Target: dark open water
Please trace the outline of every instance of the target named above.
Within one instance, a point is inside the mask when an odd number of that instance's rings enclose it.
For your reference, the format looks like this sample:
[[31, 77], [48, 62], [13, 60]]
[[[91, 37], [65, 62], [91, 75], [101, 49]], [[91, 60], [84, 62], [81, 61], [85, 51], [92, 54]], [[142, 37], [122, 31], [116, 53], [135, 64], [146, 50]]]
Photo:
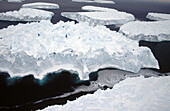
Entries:
[[[24, 111], [35, 110], [41, 108], [47, 107], [48, 105], [61, 104], [65, 104], [67, 100], [73, 100], [82, 95], [89, 93], [93, 93], [95, 91], [85, 92], [80, 92], [80, 93], [61, 98], [53, 99], [47, 99], [42, 102], [36, 102], [38, 101], [47, 98], [58, 96], [66, 93], [75, 91], [77, 87], [83, 86], [87, 86], [91, 83], [89, 82], [97, 79], [97, 72], [91, 73], [90, 80], [86, 81], [82, 81], [79, 79], [77, 74], [73, 74], [66, 71], [60, 73], [54, 72], [49, 74], [41, 80], [36, 79], [31, 75], [20, 78], [22, 77], [11, 78], [8, 73], [2, 72], [0, 74], [0, 110], [20, 110]], [[136, 0], [113, 0], [117, 3], [115, 5], [109, 4], [97, 4], [81, 3], [71, 2], [71, 0], [27, 0], [21, 3], [9, 3], [5, 1], [0, 1], [0, 12], [4, 12], [14, 10], [19, 10], [22, 4], [39, 1], [45, 2], [56, 3], [60, 5], [60, 10], [50, 10], [55, 13], [55, 15], [52, 20], [53, 23], [56, 23], [61, 20], [66, 21], [70, 21], [70, 20], [61, 16], [61, 12], [68, 11], [81, 11], [81, 7], [85, 5], [89, 5], [102, 6], [106, 7], [113, 8], [133, 14], [138, 20], [149, 21], [145, 18], [148, 12], [155, 12], [170, 13], [170, 3], [162, 2], [145, 2]], [[150, 42], [140, 41], [140, 45], [149, 47], [159, 62], [161, 70], [155, 70], [158, 72], [170, 72], [170, 42]], [[19, 22], [0, 21], [0, 29], [4, 28], [10, 25], [15, 25], [19, 23]], [[106, 26], [113, 30], [119, 30], [113, 26]], [[24, 23], [26, 22], [21, 22]]]

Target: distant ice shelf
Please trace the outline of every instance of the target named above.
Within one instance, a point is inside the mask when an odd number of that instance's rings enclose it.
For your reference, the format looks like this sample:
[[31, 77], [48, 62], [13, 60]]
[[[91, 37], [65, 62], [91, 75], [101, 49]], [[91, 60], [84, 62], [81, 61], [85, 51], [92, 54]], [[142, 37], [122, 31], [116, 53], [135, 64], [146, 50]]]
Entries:
[[108, 4], [115, 4], [115, 2], [110, 0], [71, 0], [74, 2], [80, 2], [91, 3], [95, 3]]
[[161, 21], [145, 22], [137, 21], [128, 23], [123, 25], [122, 27], [121, 25], [119, 32], [123, 33], [123, 34], [129, 38], [133, 39], [134, 40], [141, 41], [139, 40], [152, 41], [170, 41], [170, 20], [166, 20], [168, 21]]
[[94, 26], [99, 25], [121, 25], [131, 21], [135, 20], [135, 17], [131, 14], [125, 12], [121, 12], [114, 9], [101, 7], [91, 6], [86, 6], [81, 8], [84, 10], [93, 11], [95, 12], [63, 12], [60, 14], [64, 17], [75, 20], [79, 22], [86, 22], [90, 25]]
[[79, 98], [74, 101], [69, 101], [64, 105], [58, 105], [50, 106], [40, 111], [91, 111], [169, 111], [170, 109], [170, 105], [169, 107], [170, 101], [170, 86], [169, 88], [170, 82], [170, 76], [162, 77], [155, 77], [145, 78], [141, 76], [140, 77], [132, 78], [128, 78], [118, 83], [111, 89], [103, 90], [99, 90], [94, 93], [95, 94], [90, 94], [83, 96]]
[[51, 20], [51, 19], [54, 14], [53, 12], [46, 11], [35, 9], [26, 8], [22, 8], [18, 11], [17, 10], [13, 11], [9, 11], [4, 13], [0, 13], [0, 20], [13, 21], [36, 21], [47, 20]]
[[151, 12], [147, 14], [146, 18], [150, 19], [151, 20], [155, 20], [159, 21], [164, 20], [170, 20], [170, 14], [159, 13], [155, 13]]
[[49, 3], [41, 2], [37, 2], [35, 3], [30, 3], [22, 5], [22, 8], [29, 8], [42, 9], [59, 9], [59, 5], [54, 3]]
[[7, 28], [0, 30], [0, 70], [4, 71], [8, 71], [12, 76], [23, 76], [31, 73], [37, 78], [43, 78], [46, 73], [49, 72], [56, 71], [60, 69], [64, 69], [78, 72], [80, 79], [88, 79], [89, 72], [97, 71], [98, 69], [110, 67], [128, 71], [136, 73], [142, 68], [159, 68], [158, 62], [153, 55], [150, 49], [146, 47], [139, 47], [138, 42], [127, 38], [121, 34], [117, 32], [110, 30], [104, 26], [98, 26], [94, 27], [87, 25], [89, 24], [81, 23], [76, 24], [73, 22], [64, 22], [60, 21], [58, 24], [53, 24], [49, 21], [42, 21], [40, 22], [36, 22], [24, 24], [20, 24], [15, 26], [10, 26]]

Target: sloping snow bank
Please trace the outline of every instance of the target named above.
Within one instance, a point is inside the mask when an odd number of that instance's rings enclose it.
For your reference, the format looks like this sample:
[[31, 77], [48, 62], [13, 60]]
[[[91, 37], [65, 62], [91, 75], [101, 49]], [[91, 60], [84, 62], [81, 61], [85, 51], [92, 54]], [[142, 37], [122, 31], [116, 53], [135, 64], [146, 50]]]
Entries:
[[168, 21], [159, 21], [149, 22], [145, 22], [137, 21], [128, 23], [121, 26], [119, 32], [123, 33], [123, 34], [129, 38], [130, 38], [134, 40], [141, 41], [139, 40], [152, 41], [169, 41], [170, 39], [170, 20], [166, 20]]
[[68, 101], [66, 105], [61, 106], [61, 105], [50, 106], [41, 111], [169, 111], [170, 109], [170, 105], [169, 107], [170, 101], [170, 76], [160, 77], [155, 77], [145, 78], [141, 76], [142, 77], [132, 78], [128, 78], [122, 81], [114, 86], [113, 89], [101, 90], [96, 91], [94, 94], [89, 94], [81, 97], [74, 101]]
[[20, 24], [15, 26], [11, 26], [5, 29], [0, 30], [0, 70], [7, 70], [13, 76], [23, 76], [29, 73], [34, 74], [34, 76], [38, 78], [42, 78], [47, 72], [56, 71], [60, 69], [64, 69], [76, 71], [78, 72], [81, 79], [88, 79], [88, 74], [101, 68], [111, 67], [120, 69], [136, 73], [142, 68], [159, 68], [158, 62], [153, 55], [150, 49], [146, 47], [139, 47], [138, 42], [127, 38], [121, 34], [117, 32], [110, 30], [104, 26], [98, 26], [94, 27], [87, 25], [89, 24], [81, 23], [76, 24], [73, 22], [60, 22], [56, 24], [53, 24], [49, 21], [42, 21], [38, 23], [38, 22], [24, 24]]

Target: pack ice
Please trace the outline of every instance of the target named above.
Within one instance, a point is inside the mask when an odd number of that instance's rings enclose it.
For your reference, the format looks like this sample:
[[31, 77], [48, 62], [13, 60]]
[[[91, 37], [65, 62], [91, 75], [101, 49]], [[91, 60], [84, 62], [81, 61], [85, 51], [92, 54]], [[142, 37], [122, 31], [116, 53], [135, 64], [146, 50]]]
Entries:
[[119, 28], [121, 29], [118, 31], [122, 33], [129, 38], [133, 39], [134, 40], [141, 41], [139, 40], [152, 41], [169, 41], [170, 39], [170, 20], [166, 20], [168, 21], [160, 21], [148, 22], [144, 22], [138, 21], [132, 22], [125, 24]]
[[37, 2], [35, 3], [30, 3], [22, 5], [22, 8], [30, 8], [43, 9], [59, 9], [59, 5], [58, 4], [50, 3], [41, 2]]
[[170, 109], [170, 105], [169, 107], [170, 101], [170, 86], [169, 88], [170, 82], [170, 76], [158, 77], [160, 78], [156, 77], [145, 78], [141, 76], [140, 77], [132, 78], [128, 78], [115, 85], [112, 89], [103, 90], [99, 90], [94, 93], [95, 94], [90, 94], [83, 96], [79, 98], [74, 101], [68, 101], [67, 104], [63, 105], [64, 106], [60, 105], [50, 106], [40, 111], [169, 111]]
[[146, 18], [150, 19], [151, 20], [155, 20], [159, 21], [164, 20], [170, 20], [170, 14], [159, 13], [155, 13], [151, 12], [147, 14]]
[[94, 26], [99, 25], [121, 25], [134, 20], [136, 18], [133, 15], [125, 12], [121, 12], [114, 9], [101, 7], [91, 6], [86, 6], [82, 7], [82, 10], [85, 10], [92, 11], [94, 12], [62, 12], [61, 15], [67, 18], [75, 20], [79, 22], [86, 22], [90, 25]]
[[46, 11], [35, 9], [25, 8], [21, 8], [19, 11], [15, 10], [16, 11], [11, 11], [3, 13], [0, 13], [0, 20], [13, 21], [34, 21], [47, 20], [51, 20], [51, 19], [54, 14], [53, 12]]
[[104, 26], [98, 26], [94, 27], [87, 25], [89, 24], [81, 23], [76, 24], [73, 22], [60, 22], [56, 24], [53, 24], [49, 21], [43, 21], [34, 23], [20, 24], [15, 26], [11, 26], [5, 29], [0, 30], [0, 49], [0, 70], [4, 71], [8, 71], [13, 76], [23, 76], [31, 73], [38, 78], [42, 78], [48, 72], [56, 71], [60, 69], [64, 69], [78, 72], [80, 79], [88, 79], [88, 74], [101, 68], [111, 67], [136, 73], [142, 68], [159, 68], [158, 62], [153, 55], [150, 49], [146, 47], [139, 47], [138, 42], [127, 38], [121, 34], [117, 32], [110, 30]]
[[81, 2], [92, 3], [96, 3], [109, 4], [115, 4], [115, 2], [108, 0], [71, 0], [74, 2]]

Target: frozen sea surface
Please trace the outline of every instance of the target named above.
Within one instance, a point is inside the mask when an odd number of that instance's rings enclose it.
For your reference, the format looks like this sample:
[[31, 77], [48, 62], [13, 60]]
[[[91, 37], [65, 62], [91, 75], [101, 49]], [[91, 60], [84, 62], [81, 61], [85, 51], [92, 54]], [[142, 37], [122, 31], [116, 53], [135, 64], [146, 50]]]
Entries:
[[17, 10], [13, 11], [9, 11], [4, 13], [0, 13], [0, 20], [9, 21], [36, 21], [47, 20], [51, 20], [51, 19], [54, 14], [53, 12], [45, 11], [36, 9], [26, 8], [22, 8], [18, 11]]
[[157, 78], [155, 77], [145, 78], [141, 76], [142, 77], [132, 78], [128, 78], [123, 81], [122, 81], [114, 86], [113, 89], [108, 89], [104, 91], [103, 90], [99, 90], [97, 91], [93, 94], [89, 94], [81, 97], [76, 100], [71, 102], [67, 102], [67, 104], [62, 106], [57, 105], [51, 106], [48, 107], [41, 111], [76, 111], [105, 111], [161, 111], [169, 111], [170, 109], [170, 105], [169, 107], [170, 101], [170, 86], [169, 88], [170, 82], [170, 76]]
[[128, 38], [130, 38], [134, 40], [141, 41], [139, 40], [152, 41], [158, 41], [156, 42], [163, 41], [169, 41], [170, 39], [170, 20], [165, 20], [167, 21], [154, 21], [150, 22], [138, 21], [132, 22], [125, 24], [119, 28], [121, 29], [118, 31], [122, 33]]
[[170, 20], [170, 14], [161, 13], [157, 13], [149, 12], [146, 17], [147, 18], [151, 20], [155, 20], [159, 21], [166, 20]]

